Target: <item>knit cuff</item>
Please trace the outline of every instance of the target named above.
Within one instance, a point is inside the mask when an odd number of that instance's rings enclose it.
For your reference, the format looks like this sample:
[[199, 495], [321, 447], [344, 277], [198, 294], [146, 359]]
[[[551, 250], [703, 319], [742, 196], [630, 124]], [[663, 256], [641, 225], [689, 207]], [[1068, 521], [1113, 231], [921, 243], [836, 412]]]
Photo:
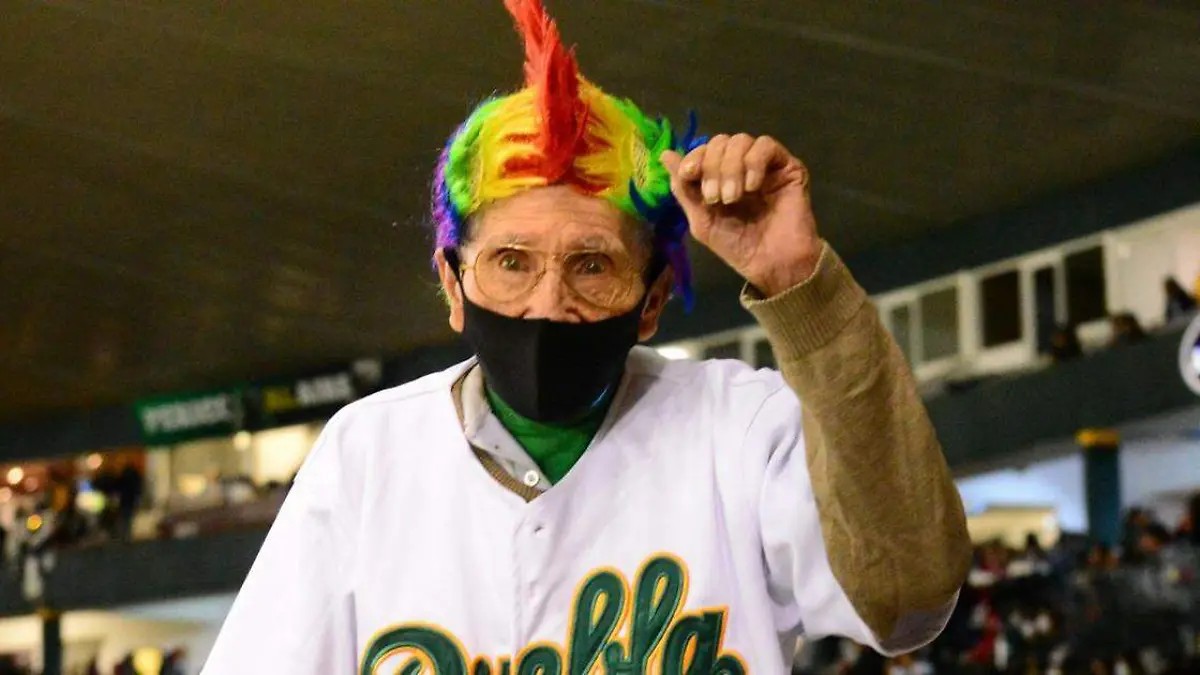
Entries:
[[742, 289], [741, 303], [766, 331], [779, 363], [802, 358], [824, 346], [843, 330], [867, 300], [867, 294], [857, 283], [838, 255], [829, 245], [825, 244], [813, 275], [805, 281], [770, 298], [764, 298], [760, 291], [748, 284]]

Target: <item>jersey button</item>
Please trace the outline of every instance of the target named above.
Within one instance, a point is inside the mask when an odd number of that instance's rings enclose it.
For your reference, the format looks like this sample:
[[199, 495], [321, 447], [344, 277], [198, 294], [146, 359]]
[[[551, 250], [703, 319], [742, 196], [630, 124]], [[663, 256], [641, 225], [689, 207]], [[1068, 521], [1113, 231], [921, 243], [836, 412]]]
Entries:
[[523, 481], [526, 486], [531, 487], [537, 486], [540, 481], [540, 477], [537, 471], [533, 470], [529, 470], [524, 474]]

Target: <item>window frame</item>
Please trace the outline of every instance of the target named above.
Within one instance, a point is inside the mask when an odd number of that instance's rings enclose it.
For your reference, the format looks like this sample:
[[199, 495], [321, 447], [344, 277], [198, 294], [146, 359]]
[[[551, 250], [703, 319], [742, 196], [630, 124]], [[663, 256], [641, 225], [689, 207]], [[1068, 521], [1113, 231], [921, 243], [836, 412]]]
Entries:
[[[964, 278], [962, 274], [937, 278], [880, 295], [874, 301], [884, 327], [895, 337], [895, 328], [892, 324], [892, 312], [899, 307], [906, 306], [909, 312], [909, 352], [912, 356], [912, 361], [909, 365], [917, 379], [922, 382], [945, 376], [960, 367], [971, 352], [971, 342], [967, 335], [964, 316], [970, 314], [966, 309], [967, 296], [964, 292]], [[925, 296], [952, 289], [956, 292], [958, 307], [958, 324], [956, 328], [957, 354], [930, 360], [926, 358], [921, 301]]]

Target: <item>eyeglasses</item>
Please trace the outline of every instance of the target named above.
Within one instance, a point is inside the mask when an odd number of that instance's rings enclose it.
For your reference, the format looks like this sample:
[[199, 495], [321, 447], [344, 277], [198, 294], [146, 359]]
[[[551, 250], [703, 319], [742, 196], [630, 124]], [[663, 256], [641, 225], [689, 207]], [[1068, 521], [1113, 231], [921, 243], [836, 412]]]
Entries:
[[507, 303], [517, 301], [527, 296], [536, 288], [552, 265], [557, 265], [563, 284], [582, 301], [598, 309], [609, 310], [620, 309], [634, 290], [641, 276], [641, 270], [631, 257], [621, 252], [594, 250], [583, 250], [560, 253], [553, 253], [515, 245], [491, 245], [479, 250], [471, 264], [460, 264], [459, 272], [474, 271], [478, 290], [490, 300], [499, 303]]

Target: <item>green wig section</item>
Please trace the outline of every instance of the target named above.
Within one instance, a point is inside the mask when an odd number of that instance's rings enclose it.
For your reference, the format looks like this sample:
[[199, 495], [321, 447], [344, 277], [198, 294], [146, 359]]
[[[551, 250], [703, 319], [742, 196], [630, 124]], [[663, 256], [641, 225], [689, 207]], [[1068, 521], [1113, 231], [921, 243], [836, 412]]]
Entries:
[[504, 103], [504, 97], [494, 97], [483, 102], [474, 110], [456, 134], [447, 150], [446, 164], [444, 177], [449, 198], [454, 210], [464, 218], [470, 215], [473, 210], [477, 177], [473, 167], [480, 136], [484, 125]]

